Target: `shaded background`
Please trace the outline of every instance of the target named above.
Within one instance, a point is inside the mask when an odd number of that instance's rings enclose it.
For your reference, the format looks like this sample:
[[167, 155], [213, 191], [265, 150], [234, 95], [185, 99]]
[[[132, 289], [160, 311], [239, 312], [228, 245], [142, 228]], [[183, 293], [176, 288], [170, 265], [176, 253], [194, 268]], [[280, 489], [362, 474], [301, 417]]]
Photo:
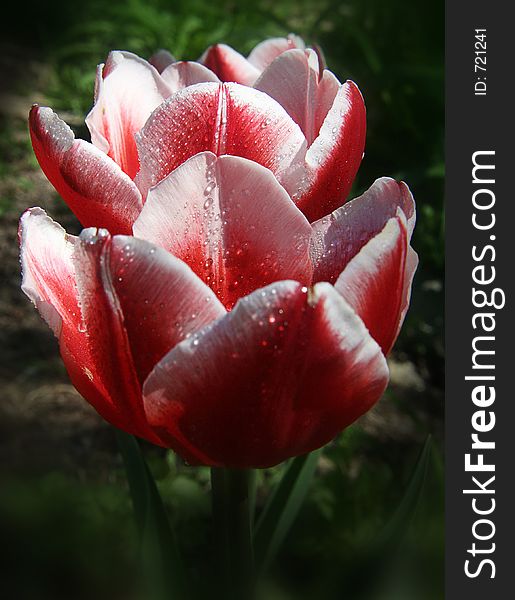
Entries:
[[[199, 0], [98, 0], [76, 4], [64, 1], [16, 5], [0, 42], [0, 337], [0, 540], [0, 570], [4, 597], [25, 600], [95, 599], [128, 600], [141, 597], [136, 560], [137, 540], [122, 466], [112, 432], [73, 390], [60, 361], [56, 341], [19, 289], [20, 280], [16, 238], [17, 219], [25, 208], [39, 204], [71, 232], [79, 232], [78, 224], [38, 168], [29, 143], [26, 119], [32, 101], [50, 105], [73, 127], [79, 137], [88, 137], [83, 118], [91, 105], [95, 67], [111, 49], [126, 49], [147, 57], [160, 48], [167, 48], [180, 59], [196, 59], [208, 45], [222, 40], [246, 54], [263, 38], [294, 32], [323, 47], [329, 67], [342, 80], [352, 78], [361, 88], [369, 111], [366, 154], [352, 193], [361, 193], [379, 176], [387, 175], [407, 181], [416, 197], [419, 216], [413, 243], [421, 258], [408, 317], [390, 360], [393, 383], [378, 406], [326, 448], [317, 470], [316, 480], [276, 565], [269, 600], [320, 598], [326, 584], [334, 591], [330, 598], [389, 600], [435, 600], [443, 597], [443, 495], [442, 468], [443, 366], [442, 322], [443, 306], [443, 2], [396, 0], [258, 0], [251, 2]], [[171, 454], [144, 447], [192, 567], [199, 565], [209, 546], [209, 471], [187, 468]], [[426, 434], [433, 433], [433, 449], [417, 511], [406, 524], [400, 551], [372, 558], [369, 549], [391, 519], [403, 497]], [[260, 473], [258, 508], [281, 471], [281, 467]]]

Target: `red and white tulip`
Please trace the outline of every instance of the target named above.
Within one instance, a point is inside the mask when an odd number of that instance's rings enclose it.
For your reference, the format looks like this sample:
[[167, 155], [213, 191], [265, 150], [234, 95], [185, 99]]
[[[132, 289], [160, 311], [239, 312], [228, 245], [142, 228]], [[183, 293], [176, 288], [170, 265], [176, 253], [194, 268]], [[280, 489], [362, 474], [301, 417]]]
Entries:
[[34, 106], [29, 117], [34, 151], [48, 178], [86, 228], [79, 237], [69, 236], [40, 209], [31, 209], [22, 216], [20, 228], [23, 287], [59, 339], [62, 356], [75, 387], [109, 422], [131, 433], [173, 449], [191, 463], [236, 467], [266, 467], [322, 446], [377, 402], [388, 382], [387, 356], [397, 336], [406, 312], [417, 258], [410, 244], [415, 218], [414, 201], [406, 185], [383, 177], [361, 196], [347, 203], [347, 196], [364, 152], [365, 110], [362, 97], [354, 82], [339, 83], [317, 53], [292, 37], [262, 42], [246, 59], [225, 45], [209, 48], [199, 62], [176, 62], [169, 54], [159, 53], [148, 62], [126, 52], [113, 52], [98, 72], [94, 106], [86, 121], [93, 143], [77, 140], [68, 126], [48, 108]]

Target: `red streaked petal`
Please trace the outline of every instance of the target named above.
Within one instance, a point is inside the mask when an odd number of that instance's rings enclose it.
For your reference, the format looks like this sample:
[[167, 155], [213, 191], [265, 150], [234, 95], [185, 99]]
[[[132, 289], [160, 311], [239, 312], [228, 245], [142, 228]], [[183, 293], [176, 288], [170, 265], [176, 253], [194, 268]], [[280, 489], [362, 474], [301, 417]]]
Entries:
[[365, 193], [349, 202], [329, 215], [317, 221], [312, 225], [313, 229], [311, 252], [314, 268], [314, 281], [327, 281], [333, 284], [349, 262], [369, 240], [380, 232], [390, 218], [395, 217], [400, 208], [407, 218], [409, 238], [413, 229], [415, 220], [415, 207], [413, 198], [406, 184], [384, 177], [376, 180]]
[[319, 73], [323, 73], [326, 68], [327, 70], [327, 62], [323, 51], [321, 47], [317, 44], [313, 44], [313, 49], [315, 52], [317, 56], [319, 64]]
[[160, 49], [150, 57], [148, 62], [160, 73], [161, 73], [170, 65], [176, 62], [176, 58], [167, 50], [163, 49]]
[[66, 234], [65, 230], [49, 218], [41, 208], [32, 208], [25, 211], [20, 220], [19, 234], [20, 246], [20, 257], [22, 269], [22, 290], [32, 301], [58, 339], [61, 333], [63, 321], [71, 328], [76, 328], [80, 322], [80, 312], [75, 284], [75, 274], [72, 260], [75, 238]]
[[[224, 310], [211, 295], [212, 307], [205, 308], [195, 317], [177, 327], [170, 322], [173, 317], [183, 316], [188, 300], [193, 308], [211, 293], [185, 266], [162, 250], [156, 248], [154, 254], [149, 244], [129, 238], [111, 240], [105, 231], [83, 230], [80, 251], [75, 255], [78, 283], [86, 332], [90, 340], [93, 368], [88, 377], [93, 382], [97, 376], [104, 387], [102, 397], [111, 398], [116, 414], [109, 420], [122, 429], [158, 444], [164, 443], [149, 427], [142, 406], [141, 381], [151, 366], [152, 360], [162, 353], [167, 345], [171, 347], [197, 327], [210, 321], [218, 309], [223, 314]], [[186, 458], [190, 460], [189, 448], [174, 440], [166, 444]], [[139, 286], [144, 291], [139, 297], [144, 304], [134, 304], [134, 294]], [[73, 381], [74, 385], [81, 391], [80, 385], [88, 382], [83, 379]], [[131, 264], [131, 252], [138, 255]], [[152, 322], [153, 314], [160, 323]], [[127, 241], [132, 247], [127, 252]], [[187, 297], [178, 296], [186, 291]]]
[[202, 151], [210, 151], [217, 155], [229, 154], [246, 158], [267, 167], [277, 176], [284, 172], [298, 156], [305, 153], [305, 139], [300, 129], [277, 102], [262, 92], [234, 83], [203, 83], [188, 87], [178, 92], [156, 109], [141, 132], [136, 136], [141, 164], [141, 171], [137, 178], [138, 186], [146, 196], [148, 190], [190, 157]]
[[177, 346], [156, 367], [144, 384], [145, 410], [149, 421], [162, 438], [168, 441], [187, 440], [196, 451], [199, 463], [234, 467], [268, 467], [295, 455], [305, 453], [323, 445], [367, 410], [382, 394], [388, 379], [388, 371], [384, 357], [359, 318], [331, 286], [323, 283], [308, 291], [296, 282], [283, 281], [259, 290], [239, 301], [232, 312]]
[[328, 114], [332, 107], [336, 97], [342, 85], [333, 73], [326, 69], [321, 72], [321, 76], [318, 83], [317, 94], [317, 102], [314, 113], [314, 131], [317, 135], [312, 139], [316, 139]]
[[141, 129], [153, 110], [170, 95], [171, 91], [152, 65], [135, 55], [127, 52], [114, 51], [110, 53], [106, 62], [97, 79], [95, 104], [86, 119], [86, 123], [91, 133], [92, 143], [104, 151], [133, 179], [140, 168], [134, 134]]
[[[290, 173], [282, 178], [281, 182], [311, 222], [334, 210], [345, 202], [362, 159], [365, 142], [366, 126], [366, 114], [363, 99], [356, 85], [348, 80], [339, 90], [323, 122], [318, 136], [307, 150], [304, 161], [291, 169]], [[328, 81], [329, 90], [334, 85]]]
[[[90, 364], [88, 366], [87, 379], [77, 366], [82, 364], [71, 356], [71, 367], [68, 368], [74, 384], [92, 404], [93, 400], [86, 393], [91, 391], [86, 386], [96, 384], [101, 398], [107, 399], [113, 414], [108, 416], [98, 410], [118, 427], [159, 444], [162, 441], [149, 429], [142, 407], [141, 384], [157, 360], [179, 341], [225, 312], [207, 287], [180, 261], [159, 248], [131, 237], [116, 236], [112, 239], [105, 230], [84, 229], [74, 253], [77, 285], [83, 315], [83, 328], [89, 344]], [[187, 303], [190, 310], [198, 309], [198, 315], [188, 313], [187, 319], [176, 326], [174, 320], [186, 318]], [[170, 446], [187, 457], [187, 450], [177, 444]]]
[[[101, 305], [83, 305], [84, 294], [77, 286], [77, 271], [76, 256], [81, 250], [83, 245], [80, 239], [68, 235], [40, 209], [31, 209], [23, 215], [20, 224], [21, 257], [23, 269], [23, 289], [36, 305], [58, 337], [62, 356], [73, 384], [89, 403], [109, 422], [137, 435], [145, 435], [152, 440], [158, 439], [147, 427], [141, 408], [141, 394], [138, 383], [133, 377], [127, 357], [123, 352], [127, 347], [118, 345], [119, 337], [110, 337], [116, 330], [116, 323], [106, 318], [98, 325], [103, 337], [109, 339], [112, 346], [105, 356], [90, 324], [86, 328], [81, 311], [95, 313], [94, 322], [98, 323], [103, 314]], [[80, 270], [86, 269], [88, 265], [80, 264]]]
[[208, 48], [201, 57], [199, 61], [219, 77], [222, 82], [234, 82], [246, 85], [252, 85], [259, 75], [260, 71], [239, 53], [229, 46], [225, 44], [216, 44]]
[[116, 163], [92, 145], [82, 140], [76, 140], [72, 131], [50, 108], [35, 106], [31, 109], [29, 120], [31, 139], [35, 154], [44, 173], [75, 214], [84, 227], [93, 225], [107, 228], [114, 233], [129, 233], [142, 205], [141, 195], [133, 182], [120, 168]]
[[285, 38], [278, 37], [265, 40], [257, 45], [251, 52], [248, 57], [249, 62], [262, 72], [275, 59], [284, 52], [295, 48], [303, 50], [305, 47], [303, 40], [298, 36], [290, 34]]
[[[405, 219], [402, 215], [392, 218], [387, 222], [382, 231], [365, 244], [348, 264], [336, 282], [335, 287], [361, 318], [372, 336], [381, 347], [385, 356], [390, 350], [400, 329], [401, 314], [407, 307], [406, 270], [406, 265], [408, 246], [408, 237]], [[413, 262], [410, 266], [411, 275], [410, 282], [414, 272]]]
[[[126, 431], [145, 438], [155, 443], [162, 443], [149, 428], [142, 408], [141, 383], [159, 359], [175, 345], [226, 312], [211, 291], [180, 261], [166, 252], [143, 241], [124, 236], [110, 237], [107, 230], [85, 229], [79, 238], [69, 236], [40, 209], [31, 209], [23, 215], [20, 225], [21, 256], [23, 269], [23, 289], [36, 305], [58, 337], [62, 356], [73, 384], [106, 420]], [[187, 449], [174, 445], [184, 456], [188, 456]]]
[[199, 63], [191, 61], [177, 61], [165, 68], [161, 75], [163, 79], [169, 87], [172, 94], [184, 88], [198, 83], [211, 82], [219, 82], [219, 78], [211, 71], [206, 67]]
[[[107, 231], [92, 228], [83, 230], [76, 245], [73, 258], [78, 292], [82, 315], [82, 327], [62, 355], [73, 383], [89, 402], [108, 420], [125, 431], [153, 440], [154, 437], [148, 429], [141, 401], [141, 389], [132, 357], [128, 337], [124, 326], [123, 315], [114, 288], [109, 266], [109, 251], [111, 244], [111, 237]], [[87, 361], [81, 350], [85, 342], [87, 346]]]
[[397, 330], [394, 337], [396, 339], [399, 334], [407, 312], [410, 303], [412, 286], [414, 276], [419, 263], [418, 255], [411, 246], [409, 246], [407, 252], [403, 285], [400, 315]]
[[408, 186], [404, 181], [399, 182], [400, 195], [399, 206], [403, 212], [407, 219], [408, 237], [411, 238], [416, 222], [416, 210], [414, 198]]
[[322, 78], [319, 77], [319, 60], [314, 50], [289, 50], [279, 55], [267, 68], [256, 82], [254, 87], [266, 93], [279, 102], [293, 119], [301, 128], [307, 140], [308, 147], [317, 136], [341, 85], [333, 74], [328, 71], [324, 73]]
[[[161, 443], [158, 437], [149, 429], [143, 410], [141, 391], [142, 382], [157, 360], [179, 341], [225, 312], [211, 292], [181, 261], [143, 241], [124, 236], [110, 237], [107, 231], [90, 228], [82, 232], [74, 253], [74, 261], [85, 336], [89, 343], [89, 359], [87, 378], [79, 377], [73, 381], [80, 392], [85, 384], [96, 384], [101, 398], [108, 401], [113, 414], [109, 417], [99, 410], [109, 420], [121, 428], [156, 443]], [[70, 374], [81, 375], [81, 370], [72, 367], [81, 364], [72, 356]], [[176, 444], [171, 446], [187, 457], [187, 450]], [[186, 313], [186, 309], [198, 310], [198, 314]], [[174, 325], [181, 318], [179, 326]]]
[[109, 251], [109, 274], [123, 318], [135, 367], [141, 384], [161, 358], [178, 343], [226, 312], [214, 294], [191, 270], [187, 265], [161, 248], [157, 248], [145, 241], [126, 236], [114, 236]]
[[150, 191], [144, 208], [134, 226], [135, 235], [162, 247], [187, 263], [216, 293], [226, 307], [231, 308], [237, 299], [276, 280], [291, 278], [307, 284], [311, 282], [312, 268], [309, 253], [311, 227], [269, 170], [252, 161], [234, 156], [217, 157], [209, 152], [203, 152], [186, 161]]

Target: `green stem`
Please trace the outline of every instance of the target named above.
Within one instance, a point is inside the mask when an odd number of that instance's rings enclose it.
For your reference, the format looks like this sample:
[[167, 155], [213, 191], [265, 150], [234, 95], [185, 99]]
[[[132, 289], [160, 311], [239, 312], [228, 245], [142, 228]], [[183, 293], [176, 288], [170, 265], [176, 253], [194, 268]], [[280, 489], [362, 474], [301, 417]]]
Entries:
[[252, 600], [253, 594], [253, 581], [254, 575], [251, 524], [251, 505], [249, 495], [249, 486], [253, 473], [249, 470], [237, 470], [221, 468], [211, 468], [211, 474], [213, 509], [216, 549], [220, 565], [221, 583], [219, 591], [224, 600]]

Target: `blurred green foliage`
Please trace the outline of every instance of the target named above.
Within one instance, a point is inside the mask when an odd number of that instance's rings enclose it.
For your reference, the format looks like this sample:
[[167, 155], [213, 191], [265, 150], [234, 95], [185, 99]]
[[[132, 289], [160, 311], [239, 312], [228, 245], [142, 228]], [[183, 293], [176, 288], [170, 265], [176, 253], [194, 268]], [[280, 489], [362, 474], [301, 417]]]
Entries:
[[[392, 443], [379, 445], [358, 426], [349, 430], [325, 450], [317, 475], [297, 520], [272, 567], [266, 599], [291, 600], [359, 600], [436, 600], [441, 598], [443, 573], [442, 548], [443, 538], [442, 505], [443, 475], [438, 451], [432, 451], [427, 475], [413, 520], [400, 547], [371, 558], [370, 549], [393, 516], [407, 490], [421, 445]], [[137, 538], [130, 500], [122, 468], [118, 461], [108, 482], [97, 482], [93, 476], [87, 483], [59, 473], [4, 481], [0, 493], [0, 532], [3, 542], [0, 551], [3, 587], [13, 597], [25, 600], [58, 600], [70, 597], [70, 589], [77, 600], [143, 600], [137, 556]], [[209, 469], [191, 469], [181, 464], [171, 452], [166, 453], [147, 447], [147, 456], [178, 537], [192, 576], [208, 573], [212, 567], [207, 560], [212, 548], [209, 496]], [[285, 465], [259, 472], [257, 511], [261, 510], [266, 498], [283, 473]], [[31, 576], [25, 576], [29, 567]]]
[[[444, 34], [443, 1], [401, 0], [217, 0], [92, 0], [80, 3], [50, 0], [12, 7], [16, 14], [10, 23], [10, 43], [26, 48], [46, 71], [44, 93], [50, 106], [79, 120], [91, 107], [95, 68], [112, 48], [129, 50], [146, 57], [163, 47], [182, 59], [196, 59], [209, 44], [224, 41], [245, 54], [266, 37], [296, 33], [323, 48], [329, 67], [340, 79], [353, 78], [363, 92], [369, 113], [366, 154], [353, 191], [360, 194], [378, 177], [386, 175], [406, 180], [415, 195], [419, 214], [414, 243], [422, 261], [415, 282], [411, 309], [397, 348], [398, 354], [414, 362], [428, 384], [427, 393], [400, 399], [389, 393], [387, 400], [409, 415], [418, 428], [410, 441], [371, 435], [356, 425], [326, 449], [315, 483], [283, 548], [267, 600], [320, 598], [324, 581], [337, 576], [342, 584], [336, 598], [358, 600], [346, 592], [345, 584], [359, 568], [359, 557], [394, 513], [402, 497], [420, 449], [412, 438], [424, 440], [429, 423], [442, 421], [443, 354], [442, 335], [444, 242], [443, 237], [444, 120], [443, 71]], [[135, 528], [120, 462], [108, 482], [92, 475], [86, 482], [62, 473], [3, 478], [0, 491], [0, 532], [3, 542], [0, 553], [6, 597], [32, 600], [137, 598]], [[367, 575], [380, 586], [365, 600], [437, 600], [442, 597], [443, 481], [438, 433], [417, 515], [403, 548], [381, 572]], [[209, 471], [184, 467], [171, 455], [149, 448], [147, 454], [190, 565], [201, 565], [209, 544]], [[34, 161], [26, 143], [13, 136], [10, 125], [0, 137], [0, 176], [4, 176], [16, 161]], [[283, 468], [258, 473], [258, 510]], [[0, 197], [0, 214], [9, 206]]]

